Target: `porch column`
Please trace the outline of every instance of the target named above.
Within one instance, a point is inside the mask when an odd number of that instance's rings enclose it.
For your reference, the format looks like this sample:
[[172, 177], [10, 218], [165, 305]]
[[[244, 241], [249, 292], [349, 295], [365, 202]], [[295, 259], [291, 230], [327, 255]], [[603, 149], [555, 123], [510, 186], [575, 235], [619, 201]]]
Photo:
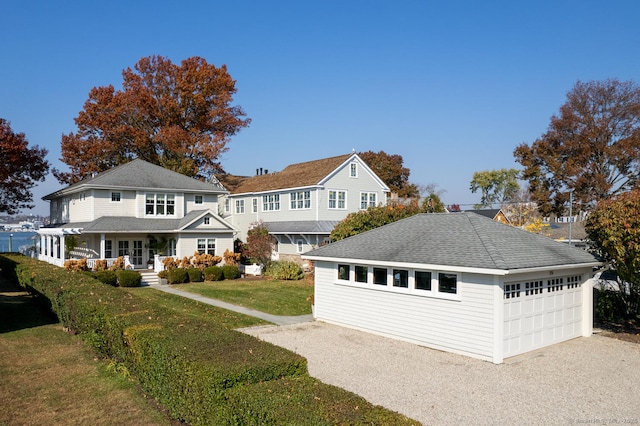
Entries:
[[56, 236], [51, 238], [53, 238], [53, 244], [52, 257], [54, 257], [56, 259], [61, 259], [60, 256], [60, 243], [59, 238], [60, 237]]
[[44, 256], [46, 248], [45, 243], [46, 242], [45, 237], [44, 235], [40, 234], [40, 236], [39, 254]]
[[105, 259], [106, 244], [105, 243], [105, 235], [106, 234], [102, 233], [100, 235], [100, 259]]
[[60, 248], [60, 257], [63, 262], [66, 258], [65, 249], [66, 249], [65, 244], [65, 237], [63, 233], [59, 238]]

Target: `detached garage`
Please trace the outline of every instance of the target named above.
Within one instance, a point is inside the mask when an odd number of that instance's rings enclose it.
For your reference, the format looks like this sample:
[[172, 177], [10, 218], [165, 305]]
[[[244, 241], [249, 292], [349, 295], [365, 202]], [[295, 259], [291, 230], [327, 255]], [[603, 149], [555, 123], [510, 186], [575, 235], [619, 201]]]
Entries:
[[592, 270], [601, 264], [588, 252], [492, 220], [472, 212], [444, 214], [420, 214], [308, 252], [302, 257], [315, 263], [315, 319], [412, 342], [425, 346], [501, 363], [505, 358], [592, 333]]

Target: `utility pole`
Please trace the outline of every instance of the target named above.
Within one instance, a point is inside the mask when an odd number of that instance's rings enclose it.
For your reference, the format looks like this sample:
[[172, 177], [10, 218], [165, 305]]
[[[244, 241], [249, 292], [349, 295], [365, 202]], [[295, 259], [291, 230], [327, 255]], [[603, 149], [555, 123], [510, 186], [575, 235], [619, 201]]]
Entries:
[[572, 213], [573, 195], [573, 190], [570, 190], [570, 198], [569, 203], [570, 201], [569, 210], [569, 231], [568, 240], [569, 247], [573, 246], [572, 245], [572, 227], [573, 217]]

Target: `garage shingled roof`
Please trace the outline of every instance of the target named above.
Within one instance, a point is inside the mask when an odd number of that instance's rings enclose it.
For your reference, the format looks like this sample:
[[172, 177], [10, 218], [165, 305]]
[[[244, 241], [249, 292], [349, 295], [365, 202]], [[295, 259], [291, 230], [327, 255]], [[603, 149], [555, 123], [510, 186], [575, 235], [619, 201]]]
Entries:
[[560, 243], [538, 234], [533, 234], [473, 213], [459, 212], [461, 213], [444, 213], [420, 214], [365, 232], [308, 252], [303, 256], [325, 258], [353, 259], [386, 262], [424, 264], [489, 269], [508, 270], [576, 264], [597, 263], [596, 258], [588, 252]]

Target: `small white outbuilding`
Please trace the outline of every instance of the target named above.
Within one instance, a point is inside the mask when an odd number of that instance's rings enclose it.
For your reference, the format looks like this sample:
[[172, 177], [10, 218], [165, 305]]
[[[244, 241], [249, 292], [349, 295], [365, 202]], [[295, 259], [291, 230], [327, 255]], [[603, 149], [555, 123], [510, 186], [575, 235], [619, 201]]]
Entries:
[[588, 252], [495, 221], [472, 212], [435, 214], [419, 214], [310, 251], [302, 257], [313, 261], [315, 269], [315, 319], [411, 342], [436, 349], [462, 354], [498, 363], [509, 357], [578, 337], [591, 335], [593, 318], [592, 287], [592, 270], [601, 263]]

